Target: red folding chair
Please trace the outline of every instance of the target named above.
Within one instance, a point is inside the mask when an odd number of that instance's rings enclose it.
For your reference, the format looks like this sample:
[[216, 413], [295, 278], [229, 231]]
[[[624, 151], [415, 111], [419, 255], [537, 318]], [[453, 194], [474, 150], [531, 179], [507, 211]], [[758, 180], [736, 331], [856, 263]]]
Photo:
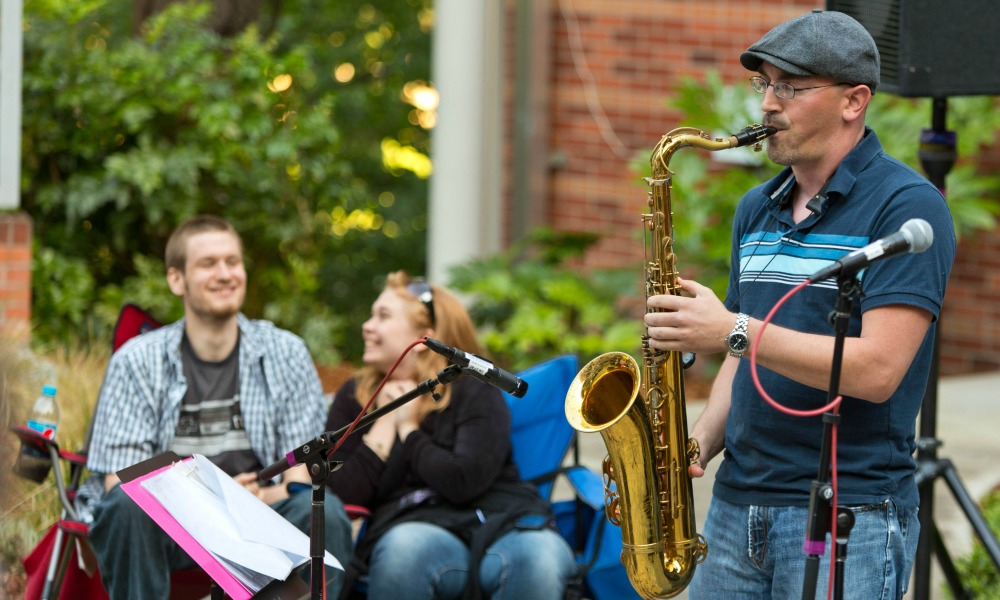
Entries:
[[[108, 596], [102, 585], [94, 556], [88, 541], [89, 526], [80, 520], [74, 506], [74, 498], [83, 478], [92, 430], [92, 423], [88, 428], [82, 450], [78, 454], [62, 450], [55, 441], [50, 440], [23, 426], [11, 428], [23, 443], [33, 444], [50, 456], [57, 489], [62, 506], [62, 514], [35, 548], [22, 560], [27, 575], [25, 600], [107, 600]], [[160, 327], [160, 323], [146, 311], [133, 304], [125, 304], [121, 310], [113, 333], [113, 351], [135, 336]], [[210, 594], [221, 597], [220, 591], [203, 571], [194, 569], [175, 572], [171, 577], [171, 599], [200, 598]], [[69, 466], [69, 480], [66, 484], [62, 460]]]

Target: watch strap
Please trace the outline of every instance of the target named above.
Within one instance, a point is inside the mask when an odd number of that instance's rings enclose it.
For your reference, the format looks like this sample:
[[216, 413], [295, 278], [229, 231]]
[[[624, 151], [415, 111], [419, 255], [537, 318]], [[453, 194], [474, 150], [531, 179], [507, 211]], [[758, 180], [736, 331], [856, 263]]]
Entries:
[[[725, 338], [725, 342], [730, 355], [737, 358], [742, 357], [748, 347], [748, 333], [749, 316], [744, 313], [738, 313], [735, 325], [733, 329]], [[738, 339], [743, 342], [742, 347], [735, 346], [734, 344]]]

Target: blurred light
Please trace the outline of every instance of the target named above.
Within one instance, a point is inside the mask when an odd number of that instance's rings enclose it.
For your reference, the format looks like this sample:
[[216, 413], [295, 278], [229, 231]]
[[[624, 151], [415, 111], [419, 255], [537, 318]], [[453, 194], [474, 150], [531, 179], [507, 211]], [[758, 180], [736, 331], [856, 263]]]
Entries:
[[384, 35], [378, 31], [372, 31], [366, 33], [364, 36], [365, 43], [372, 49], [380, 49], [384, 45], [386, 40]]
[[287, 90], [292, 86], [293, 80], [291, 75], [287, 74], [282, 74], [273, 78], [268, 84], [269, 90], [275, 93], [283, 92]]
[[381, 142], [382, 160], [384, 165], [391, 170], [405, 170], [413, 173], [423, 179], [427, 179], [432, 173], [432, 163], [429, 157], [411, 146], [403, 146], [397, 140], [386, 138]]
[[358, 20], [363, 23], [370, 23], [374, 21], [377, 16], [377, 12], [374, 6], [367, 3], [358, 9]]
[[333, 74], [335, 80], [341, 83], [346, 83], [350, 81], [354, 78], [356, 71], [354, 65], [348, 62], [345, 62], [335, 67]]
[[421, 110], [426, 111], [434, 111], [439, 105], [439, 95], [436, 89], [420, 81], [412, 81], [404, 84], [402, 94], [404, 101]]
[[340, 47], [346, 40], [346, 35], [340, 31], [332, 32], [327, 38], [328, 43], [332, 46], [336, 47]]
[[381, 61], [375, 61], [370, 63], [367, 67], [367, 69], [372, 76], [376, 78], [380, 78], [384, 75], [385, 71], [385, 64]]
[[405, 83], [401, 94], [404, 101], [414, 106], [416, 110], [411, 112], [408, 116], [408, 121], [425, 129], [433, 129], [437, 124], [436, 110], [439, 105], [439, 94], [435, 88], [421, 81], [413, 81]]
[[430, 111], [418, 111], [418, 121], [421, 127], [425, 129], [433, 129], [436, 125], [436, 112]]
[[330, 230], [332, 234], [341, 237], [352, 231], [374, 231], [382, 228], [384, 221], [382, 216], [369, 209], [354, 209], [349, 214], [344, 207], [339, 206], [330, 211]]
[[391, 192], [386, 191], [381, 193], [378, 197], [378, 201], [379, 205], [385, 208], [388, 208], [394, 205], [395, 201], [395, 195]]
[[389, 238], [395, 238], [399, 236], [400, 232], [400, 228], [398, 224], [394, 221], [387, 221], [384, 225], [382, 229], [384, 235]]
[[419, 23], [422, 31], [426, 33], [430, 32], [434, 26], [435, 18], [433, 9], [425, 9], [419, 11], [417, 17]]

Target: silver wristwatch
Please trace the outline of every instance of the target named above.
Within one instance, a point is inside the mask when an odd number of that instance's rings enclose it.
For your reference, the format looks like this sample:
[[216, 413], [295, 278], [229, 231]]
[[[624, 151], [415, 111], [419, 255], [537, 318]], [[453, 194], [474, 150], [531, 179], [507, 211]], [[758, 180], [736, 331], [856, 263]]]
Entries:
[[749, 346], [749, 338], [747, 333], [748, 329], [749, 319], [748, 315], [742, 313], [738, 313], [734, 329], [726, 336], [724, 340], [728, 348], [729, 354], [734, 357], [739, 358], [743, 356]]

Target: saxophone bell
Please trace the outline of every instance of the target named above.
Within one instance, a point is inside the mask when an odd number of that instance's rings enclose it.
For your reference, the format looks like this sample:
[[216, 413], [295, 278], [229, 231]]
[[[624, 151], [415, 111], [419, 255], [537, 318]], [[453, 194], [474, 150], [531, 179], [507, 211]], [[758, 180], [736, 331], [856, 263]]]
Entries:
[[[707, 556], [707, 543], [696, 531], [692, 487], [688, 466], [700, 458], [696, 441], [688, 438], [683, 373], [687, 361], [693, 362], [694, 354], [652, 351], [645, 335], [642, 340], [642, 365], [625, 352], [608, 352], [588, 362], [575, 378], [566, 395], [565, 411], [568, 422], [580, 432], [600, 432], [608, 452], [603, 464], [605, 487], [605, 513], [610, 522], [621, 527], [623, 546], [621, 559], [633, 587], [644, 598], [658, 599], [676, 596], [689, 584], [697, 564]], [[651, 175], [648, 179], [650, 213], [643, 218], [650, 254], [646, 256], [644, 273], [646, 298], [658, 294], [679, 294], [673, 241], [670, 158], [677, 149], [691, 145], [712, 151], [750, 145], [759, 150], [761, 141], [776, 132], [775, 128], [754, 124], [727, 138], [711, 138], [701, 130], [683, 126], [661, 137], [650, 156]]]

